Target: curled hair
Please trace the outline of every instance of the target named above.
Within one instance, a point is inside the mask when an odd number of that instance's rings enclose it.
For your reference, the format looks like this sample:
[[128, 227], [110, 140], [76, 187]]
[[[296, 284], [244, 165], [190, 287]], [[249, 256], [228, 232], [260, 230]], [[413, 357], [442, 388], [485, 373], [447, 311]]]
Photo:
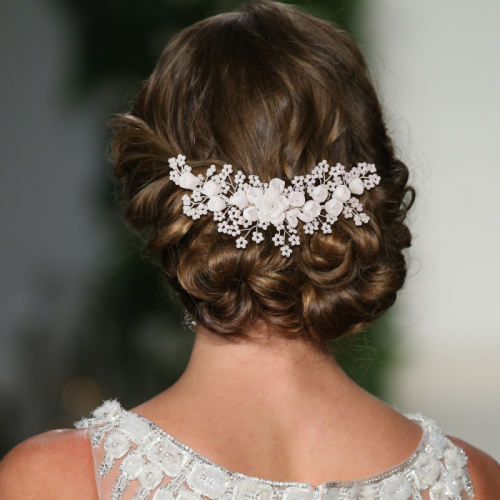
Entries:
[[[411, 234], [404, 220], [414, 200], [414, 189], [407, 185], [409, 172], [405, 164], [396, 158], [363, 54], [350, 37], [336, 26], [283, 4], [262, 0], [244, 5], [240, 10], [208, 18], [180, 32], [167, 45], [152, 75], [141, 89], [129, 111], [112, 120], [114, 174], [122, 183], [125, 216], [132, 226], [145, 235], [148, 249], [157, 256], [165, 275], [186, 308], [203, 326], [225, 337], [244, 337], [255, 320], [262, 319], [289, 338], [304, 337], [324, 349], [328, 341], [362, 330], [390, 308], [406, 278], [407, 268], [402, 250], [411, 245]], [[380, 184], [360, 197], [364, 210], [371, 218], [369, 223], [356, 227], [351, 219], [338, 218], [330, 234], [305, 235], [301, 223], [297, 228], [301, 243], [287, 259], [271, 241], [271, 231], [264, 231], [264, 241], [259, 244], [250, 241], [246, 249], [236, 249], [233, 236], [220, 233], [211, 213], [195, 220], [183, 214], [182, 196], [187, 193], [169, 179], [169, 157], [185, 154], [194, 174], [203, 173], [213, 163], [219, 170], [226, 162], [247, 175], [258, 175], [264, 183], [275, 177], [291, 180], [295, 175], [307, 175], [322, 159], [349, 167], [360, 162], [374, 163], [381, 178]]]

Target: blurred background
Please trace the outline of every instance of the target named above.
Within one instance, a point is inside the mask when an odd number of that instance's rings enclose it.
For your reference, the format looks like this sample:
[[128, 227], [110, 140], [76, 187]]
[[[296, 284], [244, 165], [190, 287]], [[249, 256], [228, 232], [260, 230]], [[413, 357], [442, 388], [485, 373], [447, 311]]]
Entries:
[[[116, 397], [128, 409], [165, 389], [179, 377], [188, 359], [194, 335], [181, 329], [179, 304], [122, 220], [116, 204], [106, 151], [109, 138], [106, 122], [115, 113], [125, 110], [142, 80], [148, 76], [168, 39], [182, 28], [208, 16], [239, 6], [239, 0], [3, 0], [0, 28], [0, 458], [23, 439], [52, 428], [68, 427], [107, 398]], [[500, 3], [495, 0], [305, 0], [294, 2], [313, 14], [338, 23], [355, 37], [369, 61], [401, 157], [410, 167], [418, 195], [410, 220], [415, 242], [408, 254], [411, 275], [392, 310], [365, 333], [333, 346], [347, 372], [367, 389], [403, 411], [418, 411], [437, 420], [446, 433], [460, 436], [500, 460], [500, 329], [498, 284], [500, 280], [500, 224], [496, 215], [500, 186], [500, 162], [497, 148], [500, 125], [500, 30]]]

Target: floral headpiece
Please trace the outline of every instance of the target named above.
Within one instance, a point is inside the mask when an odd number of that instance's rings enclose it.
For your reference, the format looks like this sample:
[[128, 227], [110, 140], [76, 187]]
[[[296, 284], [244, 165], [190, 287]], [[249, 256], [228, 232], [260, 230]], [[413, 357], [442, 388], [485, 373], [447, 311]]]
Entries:
[[[339, 215], [343, 212], [345, 218], [353, 218], [356, 226], [369, 222], [369, 216], [362, 212], [363, 208], [360, 201], [352, 195], [361, 195], [365, 189], [371, 189], [381, 181], [374, 164], [359, 163], [348, 172], [342, 164], [332, 167], [324, 160], [313, 169], [312, 173], [305, 176], [295, 176], [287, 188], [283, 179], [275, 178], [268, 183], [262, 183], [257, 175], [249, 175], [246, 183], [246, 176], [238, 170], [233, 180], [230, 175], [233, 171], [232, 165], [224, 165], [221, 173], [217, 174], [215, 164], [209, 167], [204, 178], [203, 174], [195, 175], [191, 173], [192, 168], [185, 163], [186, 157], [178, 154], [178, 158], [169, 158], [171, 180], [182, 188], [192, 190], [192, 195], [183, 195], [184, 213], [195, 220], [207, 214], [209, 210], [214, 213], [214, 221], [219, 221], [217, 231], [239, 237], [236, 241], [237, 248], [245, 248], [248, 242], [247, 236], [252, 231], [252, 240], [259, 243], [265, 239], [259, 228], [266, 231], [272, 223], [275, 229], [273, 240], [276, 246], [281, 246], [282, 255], [288, 257], [292, 252], [291, 246], [301, 244], [296, 229], [299, 218], [304, 224], [305, 234], [312, 234], [320, 228], [325, 235], [332, 232], [331, 225], [338, 220]], [[289, 244], [284, 244], [287, 235]]]

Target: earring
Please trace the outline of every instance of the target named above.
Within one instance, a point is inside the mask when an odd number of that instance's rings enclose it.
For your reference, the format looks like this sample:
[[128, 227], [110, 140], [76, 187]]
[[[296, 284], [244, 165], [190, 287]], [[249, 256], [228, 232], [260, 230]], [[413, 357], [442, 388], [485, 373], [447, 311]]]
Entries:
[[196, 321], [194, 317], [186, 310], [188, 309], [184, 309], [182, 313], [182, 325], [184, 330], [190, 330], [194, 332], [196, 332]]

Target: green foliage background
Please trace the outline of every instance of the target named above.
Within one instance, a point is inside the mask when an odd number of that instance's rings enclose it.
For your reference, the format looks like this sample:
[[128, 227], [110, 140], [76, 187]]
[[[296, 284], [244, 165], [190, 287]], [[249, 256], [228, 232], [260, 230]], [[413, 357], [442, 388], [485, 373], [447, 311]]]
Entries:
[[[159, 271], [141, 251], [139, 240], [126, 228], [113, 197], [113, 185], [103, 164], [102, 189], [103, 220], [114, 239], [113, 250], [97, 272], [86, 322], [82, 325], [73, 377], [83, 377], [98, 384], [100, 398], [117, 397], [125, 407], [132, 407], [164, 390], [178, 378], [186, 365], [194, 338], [192, 333], [183, 331], [180, 325], [181, 309], [172, 292], [162, 280]], [[238, 7], [243, 2], [232, 0], [56, 0], [72, 13], [78, 36], [75, 73], [71, 77], [71, 86], [82, 103], [105, 96], [109, 115], [123, 109], [141, 82], [149, 76], [159, 55], [171, 36], [183, 28], [211, 15]], [[392, 357], [393, 334], [387, 314], [367, 331], [332, 345], [332, 349], [348, 374], [369, 391], [379, 396], [384, 397], [384, 371]], [[361, 0], [311, 0], [295, 2], [309, 12], [336, 23], [356, 36], [356, 16]], [[68, 421], [91, 409], [94, 402], [91, 396], [87, 406], [60, 404], [61, 412], [65, 414]], [[110, 137], [103, 133], [103, 152]], [[85, 390], [75, 398], [85, 399]]]

